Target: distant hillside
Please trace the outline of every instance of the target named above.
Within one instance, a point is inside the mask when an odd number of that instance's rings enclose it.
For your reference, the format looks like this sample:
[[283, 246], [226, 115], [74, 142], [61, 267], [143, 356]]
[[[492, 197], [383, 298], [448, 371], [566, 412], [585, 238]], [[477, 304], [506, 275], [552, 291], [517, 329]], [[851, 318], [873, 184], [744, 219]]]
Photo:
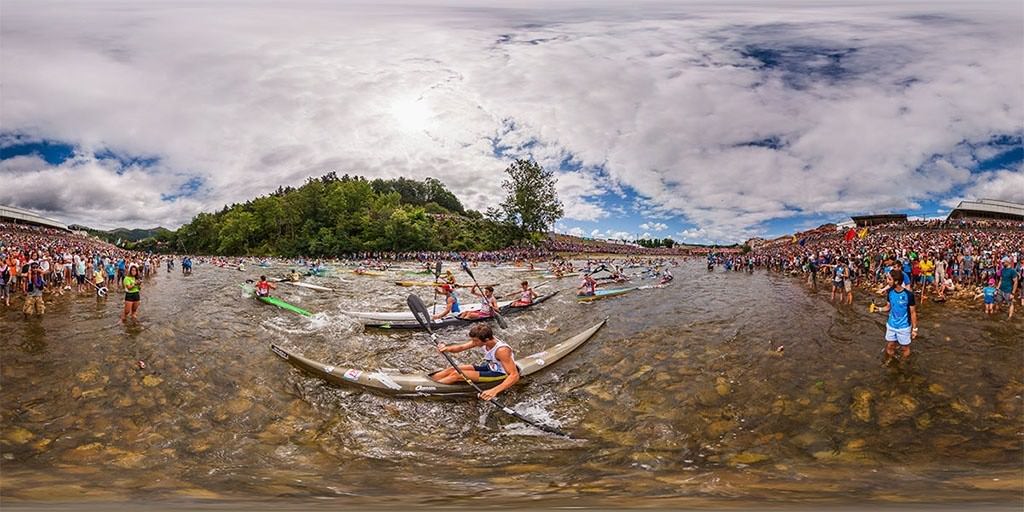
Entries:
[[79, 225], [70, 225], [69, 228], [78, 231], [84, 231], [103, 240], [113, 243], [119, 240], [123, 242], [135, 242], [161, 235], [168, 235], [173, 232], [163, 227], [157, 227], [146, 229], [137, 229], [117, 228], [109, 231], [99, 230]]

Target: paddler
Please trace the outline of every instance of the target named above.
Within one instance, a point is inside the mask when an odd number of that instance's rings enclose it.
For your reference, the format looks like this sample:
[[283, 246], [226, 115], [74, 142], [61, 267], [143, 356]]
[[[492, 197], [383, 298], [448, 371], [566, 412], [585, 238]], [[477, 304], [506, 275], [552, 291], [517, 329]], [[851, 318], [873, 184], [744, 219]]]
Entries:
[[493, 286], [485, 286], [481, 291], [477, 285], [473, 285], [469, 291], [474, 295], [480, 297], [481, 302], [481, 306], [479, 310], [469, 310], [463, 312], [457, 316], [464, 320], [471, 320], [484, 319], [492, 317], [494, 312], [498, 310], [498, 305], [493, 293]]
[[583, 276], [583, 281], [577, 292], [577, 296], [591, 296], [595, 295], [596, 291], [597, 283], [590, 273]]
[[257, 297], [270, 297], [270, 290], [276, 289], [276, 286], [268, 281], [266, 275], [261, 275], [259, 280], [255, 285]]
[[291, 269], [291, 273], [287, 276], [287, 280], [291, 282], [296, 282], [300, 281], [301, 277], [299, 273], [295, 269]]
[[520, 298], [515, 301], [511, 304], [511, 307], [524, 307], [532, 305], [534, 300], [540, 296], [529, 286], [529, 282], [525, 280], [521, 282], [521, 287]]
[[[460, 365], [459, 367], [468, 379], [474, 382], [487, 382], [502, 381], [495, 387], [484, 391], [478, 396], [484, 400], [490, 400], [519, 381], [519, 372], [513, 356], [513, 351], [509, 345], [495, 338], [491, 328], [485, 324], [476, 324], [469, 331], [469, 341], [459, 345], [448, 346], [443, 343], [438, 343], [437, 348], [440, 353], [456, 353], [479, 347], [484, 350], [484, 361], [478, 365]], [[462, 381], [461, 375], [453, 368], [448, 368], [430, 376], [434, 381], [444, 384], [452, 384]]]
[[458, 315], [461, 311], [458, 299], [455, 293], [453, 285], [443, 284], [436, 287], [437, 292], [444, 295], [446, 307], [442, 312], [433, 315], [432, 318], [436, 320], [444, 317], [450, 314]]
[[660, 282], [661, 285], [667, 284], [672, 281], [674, 277], [668, 268], [665, 268], [662, 274]]

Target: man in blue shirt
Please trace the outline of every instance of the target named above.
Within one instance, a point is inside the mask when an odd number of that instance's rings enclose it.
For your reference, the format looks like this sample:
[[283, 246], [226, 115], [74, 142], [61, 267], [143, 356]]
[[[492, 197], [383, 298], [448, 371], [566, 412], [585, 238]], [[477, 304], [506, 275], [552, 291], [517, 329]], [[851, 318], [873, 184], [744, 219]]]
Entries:
[[997, 301], [1009, 303], [1009, 314], [1008, 318], [1012, 318], [1014, 311], [1014, 295], [1017, 290], [1017, 272], [1013, 267], [1009, 257], [1004, 257], [1002, 260], [1003, 267], [1001, 272], [997, 296]]
[[886, 328], [885, 339], [887, 343], [885, 348], [886, 360], [884, 364], [888, 365], [894, 359], [897, 344], [902, 347], [901, 362], [907, 361], [911, 353], [910, 346], [912, 339], [916, 337], [918, 333], [915, 296], [912, 291], [904, 287], [904, 275], [901, 269], [893, 269], [890, 274], [893, 281], [893, 286], [888, 292], [888, 303], [876, 311], [889, 312]]

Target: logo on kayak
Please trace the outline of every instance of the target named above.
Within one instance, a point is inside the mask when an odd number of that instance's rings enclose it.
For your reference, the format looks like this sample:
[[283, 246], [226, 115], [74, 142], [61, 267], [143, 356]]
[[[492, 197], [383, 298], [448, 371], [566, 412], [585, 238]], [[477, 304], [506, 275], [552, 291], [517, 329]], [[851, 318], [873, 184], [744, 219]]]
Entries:
[[432, 386], [427, 386], [417, 385], [414, 390], [417, 391], [436, 391], [437, 388]]
[[272, 351], [280, 357], [284, 359], [289, 359], [289, 356], [285, 351], [274, 345], [271, 346]]
[[542, 366], [545, 365], [545, 361], [542, 359], [536, 359], [536, 361], [535, 361], [538, 366]]
[[357, 381], [362, 373], [362, 371], [354, 369], [348, 369], [343, 375], [343, 377], [349, 380], [353, 381]]
[[334, 366], [324, 366], [323, 370], [328, 373], [333, 373], [333, 372], [335, 368]]

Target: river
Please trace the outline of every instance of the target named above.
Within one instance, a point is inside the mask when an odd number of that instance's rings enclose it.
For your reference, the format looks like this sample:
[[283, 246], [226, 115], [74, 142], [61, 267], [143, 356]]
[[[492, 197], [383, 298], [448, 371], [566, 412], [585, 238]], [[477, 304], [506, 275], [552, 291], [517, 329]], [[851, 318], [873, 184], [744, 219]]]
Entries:
[[[0, 308], [2, 376], [2, 498], [6, 506], [68, 505], [103, 508], [161, 504], [167, 507], [236, 504], [251, 508], [366, 506], [647, 506], [666, 507], [823, 506], [985, 505], [1018, 509], [1024, 502], [1022, 462], [1022, 319], [986, 318], [979, 305], [925, 303], [919, 310], [921, 333], [906, 366], [881, 367], [884, 315], [867, 313], [868, 296], [861, 292], [852, 307], [830, 304], [826, 291], [810, 292], [799, 279], [769, 274], [707, 272], [699, 261], [677, 267], [674, 285], [581, 305], [572, 297], [576, 279], [555, 280], [545, 289], [563, 289], [553, 300], [515, 317], [497, 334], [524, 355], [562, 340], [607, 316], [610, 322], [575, 353], [502, 395], [519, 411], [572, 432], [573, 440], [540, 433], [476, 400], [400, 399], [326, 384], [291, 367], [267, 348], [273, 341], [321, 362], [363, 368], [441, 368], [444, 362], [420, 332], [365, 331], [341, 310], [399, 310], [412, 289], [430, 303], [430, 289], [394, 287], [391, 277], [366, 277], [345, 273], [308, 280], [340, 290], [324, 292], [280, 284], [279, 296], [317, 314], [306, 318], [243, 298], [238, 283], [247, 276], [284, 273], [285, 267], [241, 272], [199, 264], [192, 276], [162, 272], [145, 283], [138, 327], [118, 324], [121, 297], [64, 296], [49, 304], [45, 318], [24, 320], [16, 307]], [[476, 276], [506, 292], [525, 274], [479, 268]], [[442, 338], [458, 340], [465, 329], [443, 331]]]

